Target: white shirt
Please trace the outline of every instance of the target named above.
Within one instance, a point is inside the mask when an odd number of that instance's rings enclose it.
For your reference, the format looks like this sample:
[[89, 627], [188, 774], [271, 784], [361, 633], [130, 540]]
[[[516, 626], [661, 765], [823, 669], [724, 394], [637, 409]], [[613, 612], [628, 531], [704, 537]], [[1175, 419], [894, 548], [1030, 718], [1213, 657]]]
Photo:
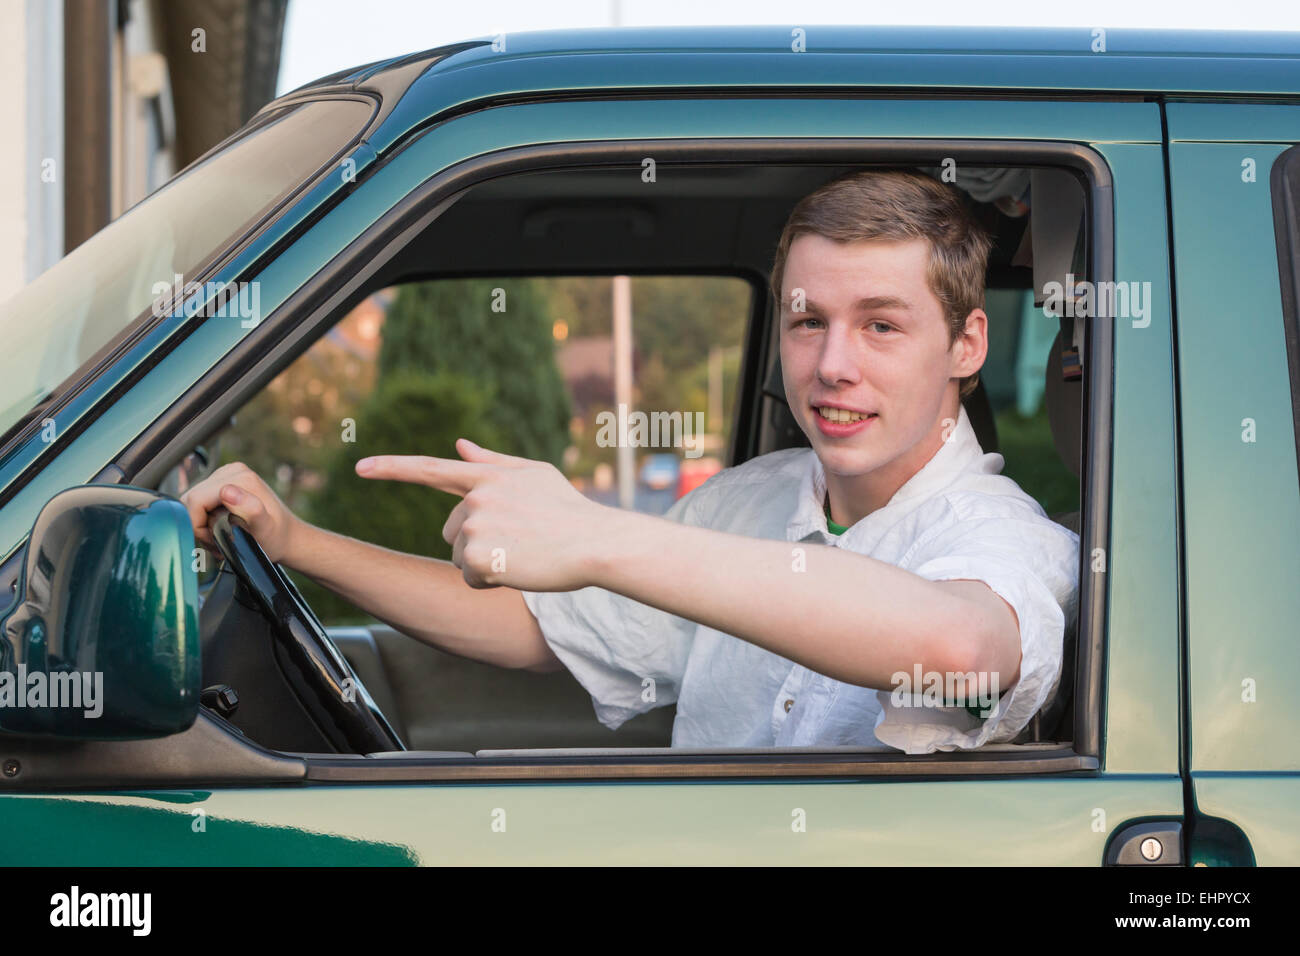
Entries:
[[1002, 693], [992, 714], [981, 720], [962, 707], [924, 706], [892, 687], [876, 691], [828, 678], [758, 646], [603, 589], [591, 587], [571, 592], [522, 592], [551, 649], [591, 695], [598, 719], [613, 730], [634, 715], [677, 701], [673, 747], [889, 746], [914, 754], [1011, 741], [1058, 690], [1065, 620], [1077, 606], [1078, 536], [1047, 518], [1041, 506], [1001, 472], [1003, 456], [983, 453], [963, 408], [948, 441], [887, 503], [836, 537], [826, 529], [824, 469], [811, 448], [779, 450], [720, 472], [674, 505], [665, 517], [690, 525], [792, 543], [792, 574], [799, 544], [828, 544], [886, 561], [930, 580], [970, 579], [983, 581], [1014, 608], [1020, 625], [1022, 656], [1019, 679]]

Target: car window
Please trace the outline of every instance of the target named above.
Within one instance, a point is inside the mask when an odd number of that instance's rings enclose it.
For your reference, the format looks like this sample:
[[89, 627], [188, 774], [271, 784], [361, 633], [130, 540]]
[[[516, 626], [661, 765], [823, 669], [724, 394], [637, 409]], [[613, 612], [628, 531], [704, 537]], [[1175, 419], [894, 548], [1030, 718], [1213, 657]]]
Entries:
[[[355, 461], [370, 454], [420, 454], [455, 458], [454, 442], [462, 436], [494, 450], [553, 463], [581, 492], [602, 503], [659, 515], [725, 465], [732, 430], [742, 343], [751, 308], [752, 287], [740, 278], [697, 276], [440, 279], [392, 287], [369, 296], [238, 412], [233, 426], [219, 437], [216, 464], [241, 460], [268, 481], [294, 512], [323, 527], [398, 550], [447, 559], [451, 550], [438, 533], [456, 501], [451, 496], [395, 483], [370, 483], [353, 472]], [[326, 625], [358, 622], [358, 612], [336, 595], [300, 578], [307, 599]], [[628, 292], [626, 347], [615, 318], [620, 285]], [[618, 376], [620, 355], [630, 373], [625, 385]]]
[[308, 180], [364, 127], [372, 108], [361, 101], [330, 100], [307, 103], [277, 111], [229, 146], [197, 163], [73, 251], [0, 307], [0, 336], [8, 343], [9, 371], [0, 383], [0, 435], [6, 432], [136, 319], [148, 315], [159, 296], [158, 287], [191, 281], [206, 264], [299, 185]]
[[[547, 170], [492, 178], [467, 190], [420, 234], [403, 238], [376, 265], [382, 286], [345, 315], [337, 304], [304, 321], [314, 344], [235, 413], [234, 424], [209, 451], [213, 465], [242, 460], [262, 476], [296, 513], [319, 526], [401, 552], [449, 558], [440, 530], [458, 499], [419, 486], [365, 481], [354, 474], [356, 460], [376, 453], [455, 455], [454, 441], [463, 436], [503, 452], [554, 462], [585, 495], [659, 514], [715, 468], [795, 446], [798, 438], [780, 422], [784, 396], [773, 332], [766, 276], [782, 225], [799, 197], [853, 168], [756, 165], [741, 167], [685, 166], [673, 169], [672, 190], [646, 191], [641, 177], [618, 169]], [[1078, 469], [1081, 454], [1080, 353], [1057, 348], [1085, 326], [1063, 322], [1046, 291], [1057, 275], [1091, 276], [1100, 264], [1079, 252], [1088, 246], [1080, 204], [993, 204], [971, 199], [999, 236], [986, 275], [991, 348], [978, 391], [983, 416], [971, 425], [987, 450], [1003, 452], [1007, 473], [1065, 527], [1080, 527]], [[637, 715], [614, 731], [596, 721], [585, 685], [570, 671], [503, 675], [491, 666], [431, 647], [371, 618], [311, 581], [295, 576], [308, 603], [354, 656], [377, 646], [415, 750], [472, 752], [555, 747], [667, 747], [673, 735], [672, 701]], [[1013, 741], [1038, 746], [1073, 739], [1074, 646], [1066, 643], [1061, 688]], [[1062, 256], [1030, 258], [1030, 220]], [[630, 302], [630, 321], [615, 321], [620, 295]], [[624, 283], [608, 275], [623, 268], [644, 270]], [[624, 438], [638, 427], [633, 413], [644, 412], [641, 441]], [[1087, 369], [1098, 369], [1107, 349], [1099, 344]], [[1018, 195], [1026, 184], [998, 171]], [[631, 373], [620, 389], [618, 355]], [[630, 349], [616, 345], [628, 323]], [[495, 278], [493, 273], [527, 273], [531, 278]], [[648, 415], [661, 414], [657, 436]]]

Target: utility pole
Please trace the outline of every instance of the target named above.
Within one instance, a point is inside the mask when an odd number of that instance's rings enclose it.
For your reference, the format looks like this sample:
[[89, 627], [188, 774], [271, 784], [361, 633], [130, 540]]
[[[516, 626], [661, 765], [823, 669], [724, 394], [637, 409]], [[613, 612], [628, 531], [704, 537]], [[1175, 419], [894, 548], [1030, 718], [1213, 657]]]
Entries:
[[620, 507], [632, 509], [635, 497], [635, 452], [627, 439], [627, 427], [632, 409], [632, 344], [632, 311], [630, 277], [625, 275], [613, 277], [612, 303], [615, 401], [618, 430], [616, 465], [616, 480]]

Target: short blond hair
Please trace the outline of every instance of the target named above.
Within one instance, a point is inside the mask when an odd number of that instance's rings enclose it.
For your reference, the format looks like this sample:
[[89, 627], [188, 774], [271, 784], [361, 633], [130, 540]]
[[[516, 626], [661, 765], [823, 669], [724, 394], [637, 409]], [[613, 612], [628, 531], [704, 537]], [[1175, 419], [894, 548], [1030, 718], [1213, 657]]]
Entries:
[[[986, 231], [971, 217], [958, 190], [921, 173], [904, 170], [868, 170], [849, 174], [826, 184], [803, 198], [794, 208], [781, 234], [771, 275], [772, 292], [779, 301], [785, 265], [791, 243], [801, 235], [816, 234], [840, 243], [876, 239], [904, 241], [919, 238], [929, 241], [930, 255], [927, 271], [930, 287], [942, 305], [949, 325], [950, 342], [956, 342], [971, 311], [984, 306], [985, 273], [992, 242]], [[978, 372], [960, 380], [960, 395], [963, 399], [978, 386]]]

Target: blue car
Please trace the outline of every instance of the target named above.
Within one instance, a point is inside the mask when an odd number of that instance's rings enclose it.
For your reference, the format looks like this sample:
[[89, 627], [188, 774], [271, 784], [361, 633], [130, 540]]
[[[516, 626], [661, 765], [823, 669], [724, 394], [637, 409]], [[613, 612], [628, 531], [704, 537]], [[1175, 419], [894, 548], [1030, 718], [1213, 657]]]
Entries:
[[680, 462], [676, 455], [669, 453], [662, 453], [649, 456], [642, 465], [640, 476], [640, 481], [649, 488], [653, 490], [661, 490], [675, 486], [680, 473]]

